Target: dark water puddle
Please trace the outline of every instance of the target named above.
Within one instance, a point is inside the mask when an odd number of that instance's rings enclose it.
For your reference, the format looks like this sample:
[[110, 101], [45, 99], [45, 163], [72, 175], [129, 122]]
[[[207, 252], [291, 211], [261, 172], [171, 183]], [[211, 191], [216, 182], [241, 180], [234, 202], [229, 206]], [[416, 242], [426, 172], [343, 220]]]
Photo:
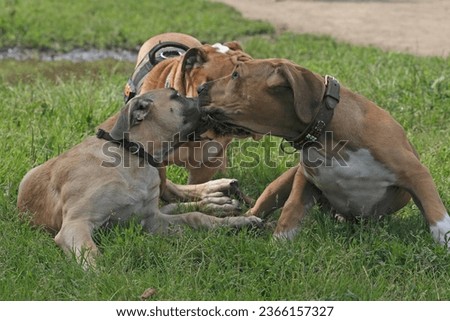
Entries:
[[24, 49], [15, 47], [15, 48], [0, 49], [0, 60], [8, 59], [19, 60], [19, 61], [28, 60], [55, 61], [70, 61], [75, 62], [94, 61], [106, 59], [110, 59], [124, 61], [132, 61], [134, 62], [137, 56], [137, 52], [119, 49], [115, 50], [106, 50], [92, 49], [86, 50], [80, 49], [76, 49], [66, 53], [60, 53], [48, 51], [40, 51], [33, 49]]
[[94, 80], [98, 78], [106, 77], [118, 77], [123, 80], [124, 84], [134, 69], [134, 61], [112, 59], [108, 58], [105, 59], [86, 61], [77, 61], [65, 60], [39, 61], [35, 59], [16, 60], [12, 59], [8, 59], [0, 60], [0, 87], [3, 83], [13, 85], [20, 83], [33, 83], [44, 78], [57, 83], [72, 79], [90, 79]]

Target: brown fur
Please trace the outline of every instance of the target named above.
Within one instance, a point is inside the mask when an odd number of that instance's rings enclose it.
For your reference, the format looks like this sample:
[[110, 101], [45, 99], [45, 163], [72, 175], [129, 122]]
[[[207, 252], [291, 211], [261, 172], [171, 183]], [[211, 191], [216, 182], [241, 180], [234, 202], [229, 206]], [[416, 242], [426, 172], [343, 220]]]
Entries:
[[[306, 146], [302, 151], [303, 162], [294, 169], [289, 170], [267, 187], [248, 214], [263, 216], [284, 205], [275, 233], [278, 237], [293, 237], [303, 217], [317, 200], [322, 199], [341, 211], [348, 218], [363, 216], [376, 217], [394, 212], [405, 206], [412, 195], [429, 225], [436, 240], [446, 245], [446, 235], [449, 231], [450, 219], [437, 191], [428, 169], [420, 162], [402, 127], [385, 111], [367, 99], [341, 86], [340, 99], [331, 122], [327, 128], [333, 135], [333, 144], [345, 142], [340, 152], [344, 161], [353, 163], [353, 173], [342, 166], [323, 166], [311, 168], [307, 161], [311, 152], [316, 158], [332, 160], [332, 151], [322, 135], [319, 144], [325, 148], [318, 151]], [[317, 111], [325, 91], [324, 78], [287, 60], [279, 59], [266, 59], [239, 63], [234, 76], [204, 85], [199, 97], [206, 103], [205, 110], [211, 117], [215, 118], [219, 129], [221, 123], [226, 124], [223, 133], [231, 126], [244, 128], [250, 133], [271, 134], [292, 140], [304, 130]], [[352, 195], [365, 195], [357, 200]]]

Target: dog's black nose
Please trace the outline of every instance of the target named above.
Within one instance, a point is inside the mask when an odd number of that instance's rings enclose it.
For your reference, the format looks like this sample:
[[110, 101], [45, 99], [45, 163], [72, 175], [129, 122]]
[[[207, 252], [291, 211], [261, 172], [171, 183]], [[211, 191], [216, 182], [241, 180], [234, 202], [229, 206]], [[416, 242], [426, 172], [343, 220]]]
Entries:
[[204, 83], [199, 86], [198, 85], [197, 91], [198, 95], [202, 94], [206, 94], [208, 91], [208, 84], [206, 83]]

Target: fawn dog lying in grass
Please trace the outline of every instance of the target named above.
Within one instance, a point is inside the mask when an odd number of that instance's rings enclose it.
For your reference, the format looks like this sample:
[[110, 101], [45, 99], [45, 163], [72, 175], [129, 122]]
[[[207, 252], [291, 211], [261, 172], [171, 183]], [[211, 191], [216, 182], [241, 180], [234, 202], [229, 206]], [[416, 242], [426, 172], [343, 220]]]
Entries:
[[[110, 223], [121, 223], [135, 217], [142, 225], [144, 230], [150, 233], [165, 233], [169, 231], [170, 226], [184, 224], [196, 228], [211, 228], [219, 226], [227, 226], [238, 227], [246, 225], [257, 224], [260, 220], [255, 217], [216, 217], [197, 212], [174, 215], [167, 215], [176, 208], [169, 205], [160, 209], [158, 205], [160, 189], [160, 179], [158, 170], [172, 150], [184, 142], [188, 141], [188, 136], [199, 127], [201, 118], [196, 99], [185, 98], [172, 89], [159, 89], [136, 97], [130, 100], [120, 112], [101, 125], [97, 136], [89, 137], [68, 151], [29, 171], [23, 179], [19, 187], [18, 208], [25, 215], [29, 214], [31, 223], [35, 225], [44, 227], [55, 235], [55, 241], [64, 251], [75, 254], [78, 260], [86, 266], [93, 264], [98, 250], [91, 236], [95, 229]], [[189, 187], [196, 198], [215, 198], [214, 204], [218, 208], [229, 205], [227, 193], [230, 187], [228, 180], [217, 180]]]

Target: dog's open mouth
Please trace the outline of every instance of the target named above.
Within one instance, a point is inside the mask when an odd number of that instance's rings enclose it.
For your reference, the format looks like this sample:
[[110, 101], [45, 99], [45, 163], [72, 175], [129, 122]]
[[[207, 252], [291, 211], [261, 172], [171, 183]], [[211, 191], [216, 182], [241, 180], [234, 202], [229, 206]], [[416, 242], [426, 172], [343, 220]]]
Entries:
[[235, 124], [226, 116], [224, 112], [219, 109], [213, 110], [203, 108], [201, 112], [201, 123], [200, 127], [197, 131], [202, 131], [211, 130], [215, 135], [220, 136], [232, 136], [240, 138], [251, 137], [255, 136], [255, 133], [249, 129]]

